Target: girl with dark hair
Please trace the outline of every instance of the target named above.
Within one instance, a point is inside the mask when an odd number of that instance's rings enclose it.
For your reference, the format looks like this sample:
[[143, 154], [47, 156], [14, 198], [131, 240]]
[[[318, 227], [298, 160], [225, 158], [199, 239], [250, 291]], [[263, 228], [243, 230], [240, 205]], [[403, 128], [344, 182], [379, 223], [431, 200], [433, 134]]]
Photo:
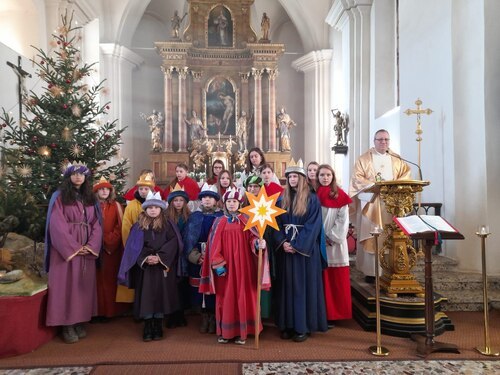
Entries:
[[91, 320], [92, 316], [97, 315], [96, 268], [96, 260], [100, 252], [102, 241], [102, 231], [98, 216], [98, 209], [95, 205], [96, 201], [92, 191], [91, 176], [90, 170], [83, 164], [69, 164], [65, 171], [63, 183], [51, 198], [47, 216], [45, 254], [45, 267], [48, 274], [48, 293], [46, 326], [62, 326], [62, 337], [66, 343], [74, 343], [87, 335], [83, 323]]
[[[245, 182], [250, 175], [260, 176], [263, 167], [266, 163], [265, 157], [263, 152], [259, 147], [255, 147], [250, 149], [247, 156], [246, 161], [246, 166], [240, 177], [238, 184], [238, 187], [243, 188]], [[273, 173], [273, 182], [279, 184], [279, 179]]]
[[321, 277], [322, 264], [320, 247], [322, 227], [321, 206], [315, 193], [311, 191], [306, 179], [306, 174], [303, 167], [287, 167], [285, 174], [287, 181], [281, 205], [287, 212], [277, 218], [280, 230], [273, 233], [276, 246], [275, 251], [276, 281], [273, 286], [276, 306], [276, 323], [280, 331], [282, 339], [292, 339], [296, 342], [302, 342], [306, 340], [309, 334], [315, 331], [327, 331], [327, 322], [323, 288], [323, 283]]
[[217, 183], [219, 177], [221, 172], [225, 170], [225, 166], [222, 160], [217, 159], [213, 162], [211, 170], [212, 174], [210, 178], [206, 181], [209, 185], [213, 185]]
[[[235, 188], [231, 172], [227, 170], [223, 170], [219, 175], [218, 182], [217, 180], [216, 186], [220, 197], [221, 196], [222, 197], [227, 190], [231, 188]], [[218, 203], [219, 208], [223, 208], [223, 204], [220, 200]]]
[[322, 208], [322, 214], [323, 222], [326, 238], [326, 253], [328, 268], [323, 270], [323, 278], [328, 321], [332, 321], [352, 318], [351, 295], [349, 267], [349, 258], [347, 240], [347, 234], [349, 227], [349, 205], [352, 201], [350, 197], [337, 185], [334, 171], [330, 165], [325, 164], [318, 166], [317, 178], [319, 185], [317, 192]]

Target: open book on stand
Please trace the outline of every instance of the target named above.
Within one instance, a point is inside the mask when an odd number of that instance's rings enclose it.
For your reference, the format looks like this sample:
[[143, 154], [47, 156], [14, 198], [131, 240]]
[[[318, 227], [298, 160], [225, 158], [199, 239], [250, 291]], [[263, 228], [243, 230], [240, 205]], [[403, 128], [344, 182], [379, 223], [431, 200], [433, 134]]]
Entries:
[[440, 216], [430, 215], [412, 215], [405, 217], [394, 217], [393, 219], [396, 223], [403, 231], [408, 236], [413, 234], [420, 233], [440, 231], [447, 232], [454, 232], [458, 233], [458, 230], [452, 226], [444, 219]]

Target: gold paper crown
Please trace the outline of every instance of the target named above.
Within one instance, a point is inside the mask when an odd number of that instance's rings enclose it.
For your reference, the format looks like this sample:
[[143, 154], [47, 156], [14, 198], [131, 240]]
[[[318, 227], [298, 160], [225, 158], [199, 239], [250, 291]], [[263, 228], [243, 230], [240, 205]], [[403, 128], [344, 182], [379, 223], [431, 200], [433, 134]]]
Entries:
[[285, 176], [289, 176], [287, 175], [291, 173], [296, 173], [301, 174], [306, 177], [307, 177], [307, 175], [303, 167], [303, 163], [302, 159], [299, 159], [296, 163], [293, 158], [292, 158], [287, 167], [285, 171]]
[[136, 183], [137, 186], [147, 186], [151, 188], [152, 190], [155, 186], [155, 182], [153, 181], [153, 177], [151, 173], [147, 173], [145, 174], [140, 176], [138, 181]]
[[181, 191], [185, 191], [184, 187], [181, 187], [177, 182], [176, 184], [172, 190], [171, 189], [171, 194], [172, 192]]

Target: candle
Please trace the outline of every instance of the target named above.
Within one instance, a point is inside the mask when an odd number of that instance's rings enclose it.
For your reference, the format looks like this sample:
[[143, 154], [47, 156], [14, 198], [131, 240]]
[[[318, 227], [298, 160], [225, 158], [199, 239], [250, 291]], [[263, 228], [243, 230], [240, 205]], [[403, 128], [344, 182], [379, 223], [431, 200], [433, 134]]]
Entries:
[[485, 235], [489, 234], [489, 230], [488, 226], [484, 225], [481, 225], [479, 229], [479, 234], [481, 235]]

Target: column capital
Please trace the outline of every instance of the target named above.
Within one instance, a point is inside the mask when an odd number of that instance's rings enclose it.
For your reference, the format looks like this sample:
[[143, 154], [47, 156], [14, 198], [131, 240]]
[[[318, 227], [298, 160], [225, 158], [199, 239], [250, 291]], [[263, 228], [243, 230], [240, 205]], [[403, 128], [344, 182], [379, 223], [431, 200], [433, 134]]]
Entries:
[[252, 74], [256, 80], [261, 80], [262, 76], [265, 71], [265, 69], [260, 69], [252, 68]]
[[176, 68], [172, 66], [168, 67], [161, 66], [161, 70], [164, 74], [166, 77], [171, 78], [173, 73], [175, 69]]
[[112, 56], [110, 57], [116, 58], [120, 61], [124, 61], [130, 64], [134, 68], [138, 67], [144, 63], [144, 59], [140, 56], [126, 47], [115, 43], [100, 43], [99, 47], [103, 55], [108, 56]]
[[183, 80], [187, 78], [187, 74], [189, 73], [189, 68], [187, 67], [177, 68], [179, 75], [179, 79], [183, 79]]
[[326, 63], [330, 63], [333, 57], [333, 49], [323, 49], [325, 50], [312, 51], [305, 55], [297, 59], [292, 62], [292, 67], [298, 71], [302, 71], [303, 72], [311, 70], [316, 68], [320, 65]]
[[279, 71], [276, 67], [275, 69], [267, 69], [268, 77], [269, 75], [269, 80], [274, 80], [278, 77], [279, 73]]
[[249, 72], [243, 72], [245, 73], [240, 72], [239, 75], [239, 76], [241, 80], [241, 82], [246, 83], [248, 83], [249, 77], [250, 79], [251, 73]]
[[203, 75], [203, 72], [201, 71], [191, 71], [192, 77], [193, 75], [193, 80], [196, 82], [201, 82], [201, 79]]

